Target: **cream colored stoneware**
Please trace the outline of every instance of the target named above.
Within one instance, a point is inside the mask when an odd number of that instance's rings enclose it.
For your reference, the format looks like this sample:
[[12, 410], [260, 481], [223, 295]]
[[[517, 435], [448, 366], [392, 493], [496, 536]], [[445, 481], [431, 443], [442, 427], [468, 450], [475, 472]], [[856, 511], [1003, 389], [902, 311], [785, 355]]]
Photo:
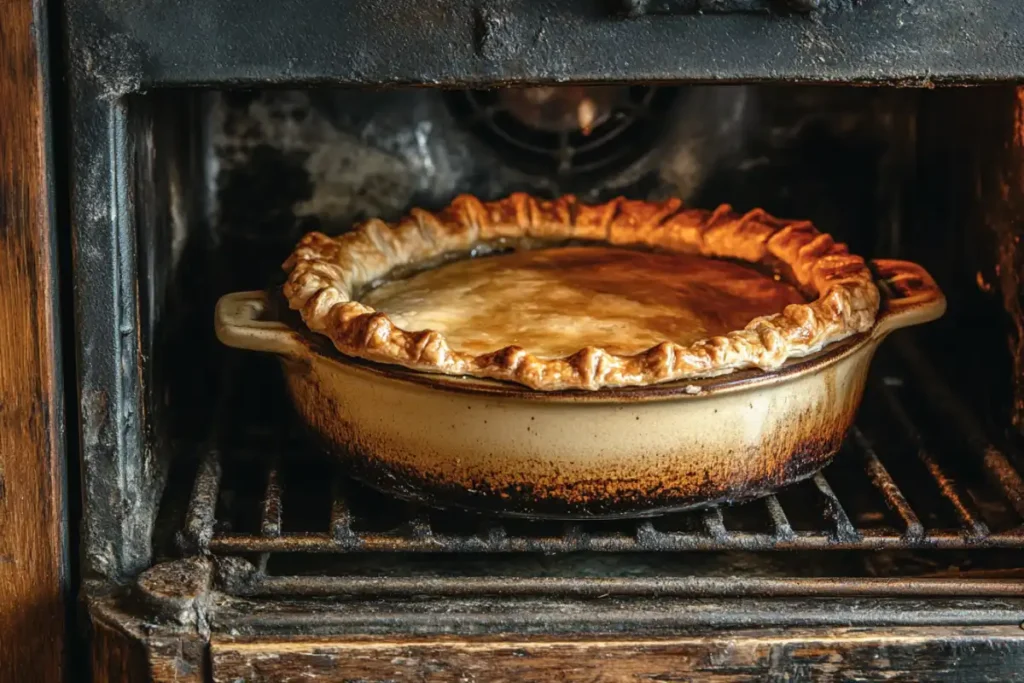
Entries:
[[216, 306], [216, 331], [227, 346], [277, 354], [282, 358], [289, 391], [300, 416], [327, 450], [350, 465], [356, 477], [399, 496], [441, 505], [456, 505], [515, 515], [563, 518], [603, 518], [640, 515], [755, 497], [812, 474], [832, 459], [853, 419], [862, 395], [869, 364], [880, 342], [894, 329], [931, 321], [944, 313], [945, 299], [929, 275], [919, 265], [882, 259], [871, 264], [893, 295], [885, 300], [872, 332], [832, 345], [819, 354], [789, 363], [776, 372], [747, 371], [692, 383], [587, 392], [540, 392], [509, 384], [428, 374], [348, 359], [312, 336], [265, 317], [268, 295], [259, 291], [225, 295]]

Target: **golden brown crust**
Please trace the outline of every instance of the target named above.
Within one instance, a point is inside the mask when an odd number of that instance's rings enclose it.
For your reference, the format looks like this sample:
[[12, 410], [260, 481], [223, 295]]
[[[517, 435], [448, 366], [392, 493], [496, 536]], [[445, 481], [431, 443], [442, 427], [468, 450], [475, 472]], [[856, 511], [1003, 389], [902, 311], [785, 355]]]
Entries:
[[[648, 384], [718, 375], [745, 368], [776, 369], [788, 358], [812, 354], [828, 344], [873, 327], [879, 306], [879, 292], [864, 261], [807, 222], [783, 222], [758, 209], [739, 216], [726, 204], [711, 212], [682, 208], [678, 199], [656, 202], [616, 199], [600, 205], [584, 205], [569, 195], [550, 202], [519, 193], [491, 203], [463, 194], [437, 214], [417, 209], [392, 226], [376, 219], [334, 239], [315, 232], [304, 236], [283, 267], [289, 274], [283, 294], [312, 331], [328, 336], [341, 353], [419, 370], [513, 381], [538, 390], [589, 389]], [[634, 356], [619, 356], [591, 346], [560, 359], [541, 359], [514, 345], [480, 356], [452, 349], [442, 334], [429, 330], [410, 332], [398, 327], [386, 316], [353, 298], [394, 269], [414, 266], [448, 254], [468, 252], [476, 245], [523, 237], [552, 241], [585, 240], [789, 266], [794, 283], [818, 298], [809, 303], [789, 305], [779, 313], [752, 320], [744, 329], [683, 346], [668, 340]]]

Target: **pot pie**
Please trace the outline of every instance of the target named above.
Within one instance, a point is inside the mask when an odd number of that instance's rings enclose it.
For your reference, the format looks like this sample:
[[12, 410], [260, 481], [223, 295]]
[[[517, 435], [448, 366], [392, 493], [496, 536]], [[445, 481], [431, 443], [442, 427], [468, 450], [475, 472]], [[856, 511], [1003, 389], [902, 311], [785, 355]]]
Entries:
[[872, 329], [879, 307], [880, 295], [866, 262], [806, 221], [783, 221], [756, 210], [740, 216], [726, 204], [712, 211], [683, 208], [678, 199], [655, 202], [618, 199], [592, 206], [567, 195], [552, 201], [516, 194], [493, 203], [462, 195], [437, 214], [417, 208], [393, 225], [376, 218], [337, 238], [314, 232], [304, 236], [283, 266], [288, 275], [283, 294], [312, 332], [327, 336], [342, 354], [422, 371], [516, 382], [543, 391], [634, 386], [711, 377], [749, 368], [776, 369], [790, 358], [809, 355], [836, 341]]

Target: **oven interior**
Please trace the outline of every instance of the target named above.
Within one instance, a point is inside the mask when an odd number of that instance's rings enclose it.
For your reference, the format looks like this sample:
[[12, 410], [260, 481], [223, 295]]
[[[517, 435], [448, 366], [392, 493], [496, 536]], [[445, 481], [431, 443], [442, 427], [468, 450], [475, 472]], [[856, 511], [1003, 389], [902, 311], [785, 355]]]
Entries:
[[[1017, 447], [1017, 331], [1021, 321], [1016, 276], [1020, 184], [1014, 161], [1023, 136], [1017, 91], [1008, 85], [932, 90], [798, 85], [682, 85], [656, 83], [482, 90], [380, 89], [161, 90], [128, 97], [130, 192], [134, 194], [144, 452], [150, 487], [139, 492], [142, 534], [126, 540], [146, 565], [194, 555], [214, 558], [217, 589], [224, 599], [315, 600], [343, 596], [388, 597], [499, 595], [508, 597], [751, 596], [935, 595], [935, 579], [952, 580], [961, 596], [1001, 595], [1024, 570], [1024, 490]], [[571, 523], [495, 519], [464, 511], [420, 509], [360, 486], [307, 445], [296, 429], [275, 359], [224, 348], [214, 338], [211, 310], [218, 296], [232, 291], [271, 288], [282, 281], [280, 265], [300, 236], [313, 229], [335, 234], [368, 217], [398, 218], [411, 207], [439, 208], [463, 191], [491, 200], [517, 190], [551, 197], [569, 191], [584, 199], [681, 197], [688, 205], [711, 208], [721, 203], [812, 220], [860, 255], [912, 258], [930, 270], [950, 300], [944, 319], [887, 341], [875, 364], [858, 420], [837, 460], [820, 475], [760, 501], [644, 520]]]

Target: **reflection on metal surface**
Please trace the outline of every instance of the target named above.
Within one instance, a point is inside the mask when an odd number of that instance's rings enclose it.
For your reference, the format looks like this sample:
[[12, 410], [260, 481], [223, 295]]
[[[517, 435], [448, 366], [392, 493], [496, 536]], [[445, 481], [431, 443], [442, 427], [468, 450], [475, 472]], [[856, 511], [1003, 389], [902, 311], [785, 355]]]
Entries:
[[663, 143], [662, 137], [674, 124], [671, 115], [676, 98], [676, 89], [666, 87], [601, 85], [522, 88], [447, 93], [447, 103], [459, 122], [492, 149], [510, 167], [580, 189], [589, 189], [624, 172]]

